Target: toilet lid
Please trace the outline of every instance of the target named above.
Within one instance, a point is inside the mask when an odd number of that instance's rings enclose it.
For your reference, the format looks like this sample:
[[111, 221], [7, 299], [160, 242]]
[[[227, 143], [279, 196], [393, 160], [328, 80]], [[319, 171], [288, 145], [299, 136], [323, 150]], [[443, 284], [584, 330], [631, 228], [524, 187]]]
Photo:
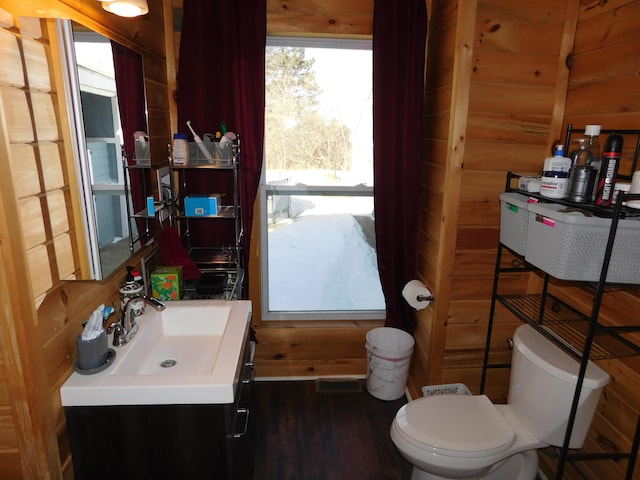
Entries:
[[515, 433], [512, 427], [498, 411], [485, 395], [435, 395], [418, 399], [407, 404], [399, 411], [396, 417], [397, 424], [406, 435], [423, 446], [455, 456], [482, 456], [497, 453], [510, 447], [515, 439]]

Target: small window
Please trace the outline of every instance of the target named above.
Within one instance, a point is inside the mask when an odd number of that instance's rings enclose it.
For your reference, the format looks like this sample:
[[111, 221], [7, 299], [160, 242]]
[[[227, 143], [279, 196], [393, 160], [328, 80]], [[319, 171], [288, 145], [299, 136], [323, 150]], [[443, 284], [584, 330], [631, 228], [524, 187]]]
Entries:
[[266, 48], [265, 159], [260, 195], [261, 205], [261, 250], [263, 319], [328, 319], [383, 318], [385, 307], [378, 271], [375, 247], [375, 223], [373, 205], [372, 54], [370, 41], [279, 38], [270, 37]]

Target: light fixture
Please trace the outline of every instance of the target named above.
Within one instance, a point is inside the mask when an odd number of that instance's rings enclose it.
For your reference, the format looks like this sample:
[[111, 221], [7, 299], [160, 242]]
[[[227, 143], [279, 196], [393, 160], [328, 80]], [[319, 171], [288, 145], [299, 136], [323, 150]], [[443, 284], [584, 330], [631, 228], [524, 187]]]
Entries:
[[102, 4], [102, 8], [107, 11], [116, 15], [124, 17], [134, 17], [146, 14], [149, 10], [147, 0], [99, 0]]

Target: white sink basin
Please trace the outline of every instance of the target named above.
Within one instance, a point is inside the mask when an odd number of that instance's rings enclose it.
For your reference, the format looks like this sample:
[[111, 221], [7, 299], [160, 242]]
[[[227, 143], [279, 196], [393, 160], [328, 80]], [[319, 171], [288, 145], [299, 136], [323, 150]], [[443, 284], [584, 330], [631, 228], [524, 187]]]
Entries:
[[230, 306], [194, 306], [189, 302], [180, 302], [185, 305], [172, 306], [159, 313], [160, 318], [147, 323], [143, 336], [135, 335], [133, 342], [138, 343], [111, 374], [116, 375], [203, 375], [212, 371], [232, 309]]
[[97, 405], [207, 404], [233, 402], [234, 390], [242, 364], [242, 353], [248, 333], [251, 310], [251, 301], [191, 300], [166, 302], [166, 309], [159, 313], [148, 306], [144, 315], [136, 319], [139, 326], [137, 334], [129, 343], [122, 347], [112, 347], [116, 354], [112, 365], [103, 371], [92, 375], [73, 373], [61, 388], [62, 406]]

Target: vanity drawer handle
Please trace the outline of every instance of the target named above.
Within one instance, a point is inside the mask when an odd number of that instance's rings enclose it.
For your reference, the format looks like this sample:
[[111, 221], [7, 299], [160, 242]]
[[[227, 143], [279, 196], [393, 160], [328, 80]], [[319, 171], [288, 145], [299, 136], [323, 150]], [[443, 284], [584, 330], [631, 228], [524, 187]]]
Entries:
[[236, 412], [236, 419], [241, 415], [245, 415], [244, 427], [242, 432], [236, 433], [233, 434], [233, 438], [240, 438], [246, 434], [247, 433], [249, 417], [249, 413], [250, 413], [249, 409], [245, 408], [238, 408]]
[[242, 381], [243, 384], [249, 384], [253, 382], [255, 378], [255, 366], [253, 362], [248, 362], [244, 364], [244, 366], [249, 368], [250, 370], [250, 376], [247, 378], [243, 378]]

